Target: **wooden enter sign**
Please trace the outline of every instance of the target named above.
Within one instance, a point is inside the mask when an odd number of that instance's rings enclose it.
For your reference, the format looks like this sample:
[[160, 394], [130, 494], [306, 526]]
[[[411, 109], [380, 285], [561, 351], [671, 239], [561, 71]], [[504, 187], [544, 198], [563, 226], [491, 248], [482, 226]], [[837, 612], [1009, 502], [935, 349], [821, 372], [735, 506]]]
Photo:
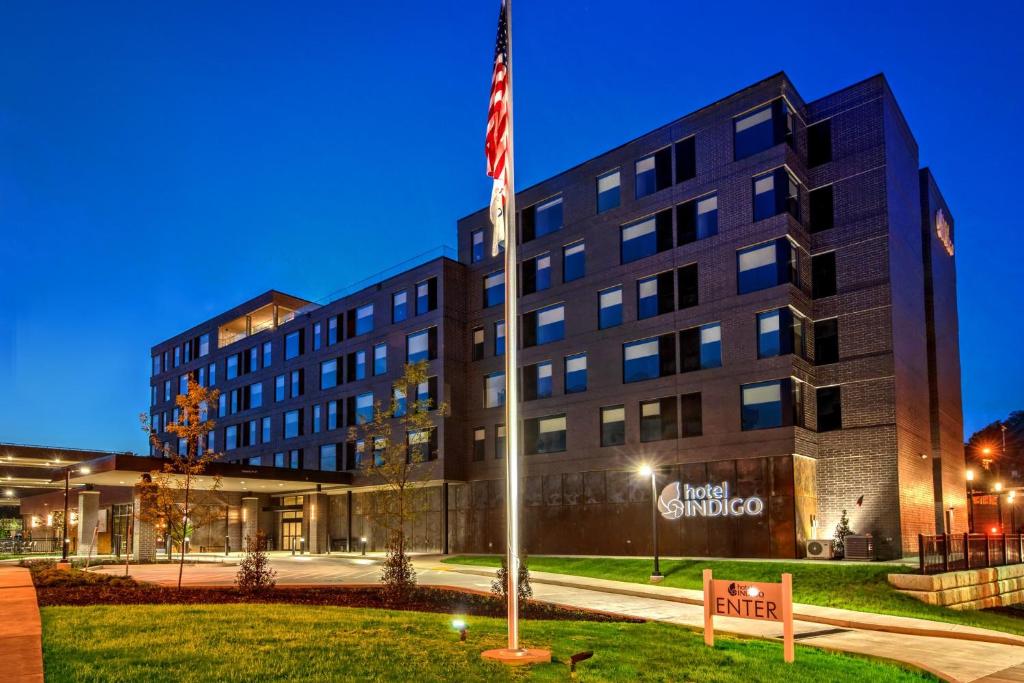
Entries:
[[787, 573], [781, 575], [782, 583], [749, 582], [714, 579], [710, 568], [703, 571], [705, 645], [714, 646], [713, 620], [715, 616], [742, 618], [766, 621], [783, 622], [784, 660], [788, 663], [794, 662], [794, 634], [792, 604], [792, 575]]

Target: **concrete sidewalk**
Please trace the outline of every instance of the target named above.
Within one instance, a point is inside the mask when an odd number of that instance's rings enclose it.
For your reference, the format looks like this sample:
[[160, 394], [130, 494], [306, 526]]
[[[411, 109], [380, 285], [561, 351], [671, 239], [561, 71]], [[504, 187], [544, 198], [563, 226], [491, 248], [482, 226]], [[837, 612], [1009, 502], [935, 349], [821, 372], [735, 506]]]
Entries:
[[0, 566], [0, 613], [5, 617], [0, 620], [0, 649], [3, 653], [3, 681], [43, 683], [43, 665], [41, 643], [41, 622], [35, 592], [29, 570], [20, 567]]

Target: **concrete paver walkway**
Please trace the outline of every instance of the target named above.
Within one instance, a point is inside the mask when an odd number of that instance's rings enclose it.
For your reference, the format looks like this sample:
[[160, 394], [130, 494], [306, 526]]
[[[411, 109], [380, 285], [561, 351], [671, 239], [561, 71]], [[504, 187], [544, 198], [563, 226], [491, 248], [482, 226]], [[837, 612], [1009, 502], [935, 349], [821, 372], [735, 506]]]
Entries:
[[43, 665], [41, 643], [41, 622], [35, 592], [29, 571], [24, 568], [9, 566], [0, 566], [0, 613], [3, 617], [0, 621], [0, 649], [3, 653], [3, 672], [0, 678], [5, 681], [43, 683]]
[[[1024, 679], [1011, 677], [1024, 672], [1024, 639], [1017, 636], [952, 624], [796, 604], [795, 634], [801, 644], [889, 659], [913, 665], [951, 681], [967, 683], [987, 679], [992, 683]], [[697, 628], [704, 626], [700, 592], [537, 572], [531, 573], [535, 599], [566, 606], [598, 610]], [[277, 555], [270, 560], [281, 585], [377, 583], [380, 571], [378, 558], [344, 555], [291, 557]], [[442, 564], [433, 558], [415, 558], [419, 584], [488, 591], [493, 570]], [[231, 585], [238, 567], [206, 563], [185, 567], [185, 585]], [[716, 630], [746, 636], [778, 639], [782, 630], [778, 624], [721, 617], [716, 619]], [[178, 575], [176, 565], [145, 565], [131, 567], [132, 575], [141, 580], [174, 586]], [[108, 567], [100, 571], [123, 572], [123, 567]], [[833, 620], [846, 625], [832, 626]]]

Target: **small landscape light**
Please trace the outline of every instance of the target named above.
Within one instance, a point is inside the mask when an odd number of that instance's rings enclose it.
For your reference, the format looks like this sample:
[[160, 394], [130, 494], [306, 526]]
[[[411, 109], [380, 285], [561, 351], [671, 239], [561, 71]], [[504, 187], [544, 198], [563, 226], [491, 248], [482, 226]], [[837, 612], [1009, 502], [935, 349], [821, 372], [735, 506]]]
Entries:
[[576, 663], [589, 659], [594, 655], [593, 651], [584, 651], [571, 655], [569, 659], [570, 663], [570, 672], [576, 672]]
[[453, 628], [459, 632], [460, 636], [460, 641], [465, 642], [467, 638], [468, 625], [466, 624], [465, 620], [461, 619], [453, 619], [451, 623]]

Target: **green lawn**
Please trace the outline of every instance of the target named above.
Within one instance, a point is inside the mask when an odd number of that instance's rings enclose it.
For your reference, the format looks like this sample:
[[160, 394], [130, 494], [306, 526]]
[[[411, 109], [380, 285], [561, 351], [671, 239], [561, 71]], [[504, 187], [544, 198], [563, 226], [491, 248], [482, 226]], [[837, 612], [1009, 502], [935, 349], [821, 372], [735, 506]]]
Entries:
[[[460, 644], [447, 615], [345, 608], [252, 604], [248, 605], [48, 607], [42, 609], [44, 661], [47, 681], [245, 681], [294, 680], [459, 681], [508, 680], [569, 681], [567, 666], [560, 662], [518, 671], [480, 660], [481, 650], [504, 646], [504, 620], [469, 618], [469, 641]], [[798, 646], [795, 665], [784, 665], [780, 643], [719, 637], [713, 650], [704, 646], [701, 634], [660, 623], [635, 624], [556, 621], [522, 622], [523, 644], [550, 646], [556, 659], [564, 661], [571, 653], [592, 649], [596, 656], [579, 666], [579, 681], [675, 681], [690, 680], [747, 683], [754, 681], [919, 681], [936, 679], [886, 663]]]
[[[886, 574], [911, 571], [911, 567], [878, 564], [800, 563], [716, 560], [668, 560], [660, 563], [665, 578], [661, 586], [701, 590], [703, 569], [711, 568], [717, 577], [750, 581], [778, 581], [781, 573], [788, 572], [793, 575], [794, 602], [869, 612], [922, 618], [974, 626], [1024, 635], [1024, 619], [1005, 614], [975, 611], [959, 611], [928, 605], [894, 590], [887, 582]], [[572, 558], [568, 557], [529, 557], [529, 566], [531, 570], [648, 584], [652, 566], [651, 559]], [[489, 567], [500, 567], [501, 558], [496, 556], [456, 556], [443, 560], [448, 563]]]

